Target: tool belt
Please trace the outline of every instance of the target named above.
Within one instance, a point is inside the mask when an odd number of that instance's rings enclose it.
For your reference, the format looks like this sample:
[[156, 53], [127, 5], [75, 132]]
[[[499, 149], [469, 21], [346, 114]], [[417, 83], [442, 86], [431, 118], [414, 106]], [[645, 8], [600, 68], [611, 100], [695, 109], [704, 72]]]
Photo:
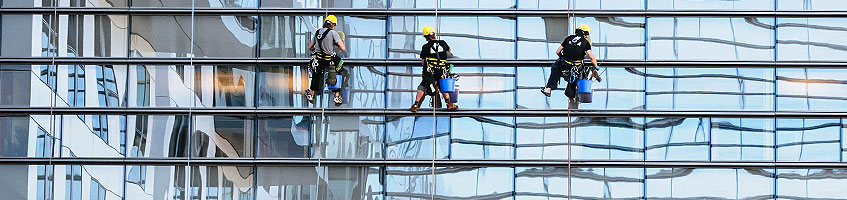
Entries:
[[429, 68], [436, 69], [447, 69], [449, 65], [448, 65], [446, 60], [443, 60], [435, 58], [427, 58], [427, 64]]

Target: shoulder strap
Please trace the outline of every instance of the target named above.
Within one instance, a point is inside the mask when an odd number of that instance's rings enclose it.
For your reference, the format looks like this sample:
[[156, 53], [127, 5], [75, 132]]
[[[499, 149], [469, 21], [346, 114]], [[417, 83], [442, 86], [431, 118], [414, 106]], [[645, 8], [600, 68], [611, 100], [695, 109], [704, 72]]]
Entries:
[[[319, 50], [323, 53], [325, 53], [325, 51], [322, 46], [322, 42], [328, 34], [332, 29], [326, 29], [326, 31], [321, 35], [322, 36], [317, 38], [317, 44], [319, 48]], [[316, 30], [316, 37], [318, 34], [320, 29], [319, 28], [317, 32]]]

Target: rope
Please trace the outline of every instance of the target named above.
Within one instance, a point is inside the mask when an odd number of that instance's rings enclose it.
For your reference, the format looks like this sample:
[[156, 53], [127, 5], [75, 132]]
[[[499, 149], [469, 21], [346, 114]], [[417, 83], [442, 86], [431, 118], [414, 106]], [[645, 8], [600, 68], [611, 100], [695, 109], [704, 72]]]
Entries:
[[[572, 197], [572, 185], [571, 187], [572, 181], [571, 174], [572, 170], [571, 161], [572, 148], [571, 143], [571, 122], [572, 124], [571, 115], [571, 108], [570, 97], [568, 100], [567, 116], [568, 114], [567, 122], [568, 126], [567, 131], [567, 147], [568, 151], [567, 158], [567, 166], [568, 174], [567, 172], [568, 180], [567, 179], [568, 187], [568, 199], [570, 200]], [[572, 6], [571, 3], [574, 0], [568, 0], [568, 12], [567, 14], [569, 22], [570, 27], [568, 31], [573, 30], [574, 24], [575, 22], [573, 10], [576, 5]]]
[[[436, 174], [435, 161], [437, 150], [436, 152], [437, 147], [436, 136], [437, 123], [436, 112], [436, 104], [441, 102], [436, 102], [435, 96], [432, 96], [431, 99], [433, 103], [432, 108], [433, 108], [432, 117], [432, 145], [433, 143], [432, 150], [431, 173], [431, 200], [435, 200], [436, 186]], [[435, 13], [436, 35], [440, 35], [440, 24], [438, 20], [438, 9], [440, 6], [440, 0], [436, 0]], [[440, 95], [439, 93], [434, 95]], [[437, 50], [435, 53], [438, 54]]]

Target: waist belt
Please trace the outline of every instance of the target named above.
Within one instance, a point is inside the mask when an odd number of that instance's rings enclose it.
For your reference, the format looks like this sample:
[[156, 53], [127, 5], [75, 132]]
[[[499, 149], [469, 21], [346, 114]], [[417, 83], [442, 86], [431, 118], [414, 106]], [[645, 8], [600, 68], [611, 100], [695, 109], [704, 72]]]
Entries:
[[567, 60], [562, 60], [566, 63], [572, 65], [582, 65], [582, 62], [584, 61], [580, 60], [569, 61]]
[[446, 69], [448, 66], [446, 60], [443, 60], [435, 58], [427, 58], [427, 63], [429, 66], [429, 67], [437, 69]]
[[334, 57], [334, 56], [321, 52], [316, 52], [315, 55], [317, 59], [319, 59], [329, 61], [333, 59]]

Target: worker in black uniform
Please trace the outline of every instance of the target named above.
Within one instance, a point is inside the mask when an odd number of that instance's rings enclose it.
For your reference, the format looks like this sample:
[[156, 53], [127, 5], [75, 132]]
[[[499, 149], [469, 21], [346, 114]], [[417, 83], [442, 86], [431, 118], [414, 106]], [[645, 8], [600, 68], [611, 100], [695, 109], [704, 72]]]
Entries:
[[[315, 91], [322, 91], [325, 73], [326, 73], [326, 84], [331, 85], [336, 85], [337, 81], [343, 81], [336, 78], [336, 74], [340, 74], [342, 70], [343, 60], [335, 53], [335, 47], [342, 51], [346, 50], [342, 37], [334, 30], [337, 24], [337, 18], [333, 15], [328, 15], [325, 20], [322, 28], [316, 31], [314, 36], [308, 46], [309, 50], [313, 52], [310, 67], [312, 74], [312, 79], [310, 83], [310, 88], [306, 90], [305, 95], [308, 101], [314, 103]], [[340, 94], [341, 88], [331, 90], [334, 94], [334, 102], [338, 107], [343, 101]]]
[[436, 97], [439, 93], [443, 94], [443, 99], [447, 104], [447, 108], [451, 111], [456, 110], [459, 108], [451, 102], [449, 93], [442, 93], [440, 92], [439, 79], [448, 78], [449, 74], [449, 66], [446, 61], [446, 60], [450, 54], [451, 49], [445, 41], [436, 39], [435, 31], [432, 27], [426, 26], [423, 30], [423, 36], [427, 39], [427, 43], [422, 46], [420, 57], [422, 62], [422, 77], [423, 79], [417, 88], [417, 93], [414, 104], [410, 108], [411, 112], [416, 112], [421, 105], [423, 99], [423, 95], [425, 94], [433, 97], [433, 105], [439, 103]]
[[[577, 84], [577, 80], [589, 78], [589, 73], [600, 82], [602, 80], [597, 72], [598, 66], [596, 59], [591, 50], [591, 45], [589, 37], [589, 26], [582, 24], [575, 30], [576, 34], [566, 37], [558, 49], [556, 53], [559, 57], [556, 62], [552, 65], [550, 75], [546, 85], [541, 91], [545, 96], [550, 97], [551, 91], [556, 89], [561, 78], [565, 78], [568, 83], [564, 94], [569, 98], [570, 106], [576, 103]], [[584, 66], [582, 61], [587, 54], [594, 66], [590, 68]]]

